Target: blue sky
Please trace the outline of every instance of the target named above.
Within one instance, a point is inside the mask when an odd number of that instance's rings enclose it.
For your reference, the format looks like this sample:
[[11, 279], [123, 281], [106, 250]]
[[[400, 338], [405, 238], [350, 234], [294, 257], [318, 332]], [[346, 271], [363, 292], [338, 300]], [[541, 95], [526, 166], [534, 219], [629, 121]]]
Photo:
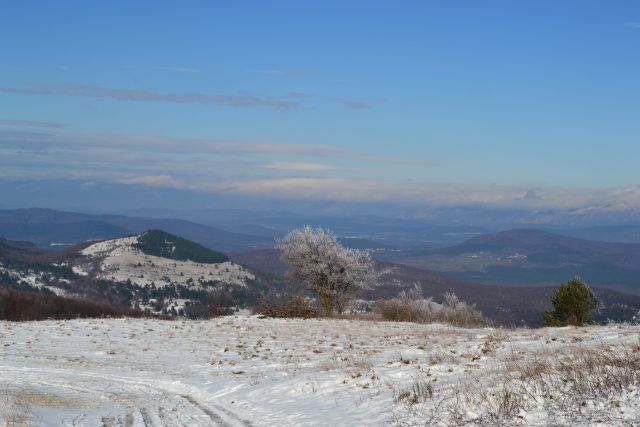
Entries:
[[580, 206], [600, 201], [640, 206], [640, 104], [640, 4], [636, 1], [567, 1], [247, 2], [186, 1], [182, 2], [5, 1], [0, 16], [0, 178], [7, 180], [64, 180], [95, 181], [261, 197], [455, 204], [468, 203]]

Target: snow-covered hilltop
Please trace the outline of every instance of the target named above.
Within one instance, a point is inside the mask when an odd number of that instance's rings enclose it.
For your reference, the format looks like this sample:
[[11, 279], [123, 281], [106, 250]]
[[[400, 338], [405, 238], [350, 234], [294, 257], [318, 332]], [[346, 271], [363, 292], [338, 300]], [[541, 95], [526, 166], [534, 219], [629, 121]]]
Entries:
[[206, 248], [196, 243], [160, 230], [151, 230], [133, 236], [86, 243], [82, 249], [74, 248], [61, 252], [45, 252], [30, 244], [22, 242], [0, 241], [0, 285], [13, 290], [52, 293], [65, 297], [82, 299], [97, 303], [105, 303], [120, 308], [139, 308], [156, 313], [200, 317], [205, 316], [213, 296], [223, 294], [239, 304], [254, 300], [266, 285], [259, 272], [250, 272], [240, 265], [229, 260], [226, 254]]
[[[93, 274], [97, 278], [120, 282], [128, 282], [140, 286], [154, 285], [160, 287], [173, 284], [201, 288], [209, 282], [215, 282], [238, 286], [245, 286], [247, 280], [254, 279], [254, 275], [246, 271], [242, 266], [228, 261], [224, 255], [197, 245], [198, 253], [192, 250], [194, 259], [206, 259], [218, 262], [196, 262], [188, 258], [189, 252], [177, 245], [184, 245], [177, 237], [157, 230], [143, 233], [139, 235], [98, 242], [87, 247], [79, 253], [84, 256], [79, 258], [73, 263], [73, 268], [76, 273], [83, 275]], [[159, 244], [142, 246], [154, 236], [160, 238]], [[163, 253], [163, 256], [150, 255], [149, 253]], [[186, 256], [173, 256], [181, 251]]]

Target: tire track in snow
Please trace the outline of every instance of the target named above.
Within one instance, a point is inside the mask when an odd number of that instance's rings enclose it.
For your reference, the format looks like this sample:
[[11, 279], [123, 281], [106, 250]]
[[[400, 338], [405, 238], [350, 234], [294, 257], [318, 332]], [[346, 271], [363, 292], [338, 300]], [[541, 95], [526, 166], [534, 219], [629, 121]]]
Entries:
[[[143, 426], [206, 426], [215, 425], [223, 427], [248, 426], [253, 425], [229, 410], [217, 405], [206, 405], [193, 395], [202, 395], [207, 393], [197, 387], [173, 381], [169, 383], [160, 380], [150, 381], [135, 377], [126, 377], [74, 371], [62, 369], [18, 368], [11, 366], [0, 366], [0, 382], [11, 381], [6, 374], [13, 373], [25, 380], [30, 373], [34, 377], [30, 383], [34, 386], [42, 387], [50, 392], [61, 391], [71, 391], [106, 398], [126, 410], [126, 414], [100, 413], [101, 424], [108, 427]], [[79, 421], [87, 418], [89, 414], [78, 414], [73, 425], [84, 425]]]

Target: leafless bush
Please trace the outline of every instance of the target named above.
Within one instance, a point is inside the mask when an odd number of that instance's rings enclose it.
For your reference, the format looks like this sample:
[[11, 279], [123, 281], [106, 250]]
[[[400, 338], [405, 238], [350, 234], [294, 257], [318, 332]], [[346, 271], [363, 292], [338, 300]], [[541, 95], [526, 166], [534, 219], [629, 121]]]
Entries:
[[216, 317], [225, 316], [233, 314], [234, 301], [230, 293], [225, 289], [220, 289], [209, 292], [207, 296], [207, 311], [208, 317]]
[[262, 298], [254, 308], [254, 312], [267, 317], [280, 318], [314, 318], [319, 316], [318, 310], [304, 297], [297, 295], [298, 296], [275, 297], [268, 297]]
[[375, 310], [384, 320], [414, 322], [419, 323], [443, 323], [461, 327], [477, 327], [490, 325], [491, 321], [473, 306], [461, 301], [452, 293], [445, 293], [443, 304], [437, 304], [430, 298], [423, 298], [421, 287], [417, 284], [409, 291], [402, 291], [397, 297], [376, 302]]

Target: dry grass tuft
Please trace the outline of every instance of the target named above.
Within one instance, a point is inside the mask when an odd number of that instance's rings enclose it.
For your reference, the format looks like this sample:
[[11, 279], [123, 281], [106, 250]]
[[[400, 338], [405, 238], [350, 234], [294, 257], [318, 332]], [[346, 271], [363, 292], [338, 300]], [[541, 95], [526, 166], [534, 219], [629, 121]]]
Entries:
[[[615, 351], [603, 346], [596, 348], [578, 348], [567, 354], [552, 354], [517, 365], [511, 360], [500, 375], [500, 381], [489, 384], [477, 379], [468, 378], [449, 388], [435, 388], [433, 380], [426, 376], [417, 379], [407, 387], [395, 390], [394, 397], [395, 402], [404, 404], [405, 412], [396, 416], [399, 425], [423, 419], [426, 424], [442, 422], [446, 425], [522, 425], [526, 413], [533, 410], [546, 414], [550, 423], [559, 424], [568, 419], [578, 423], [582, 422], [580, 408], [596, 401], [604, 401], [615, 406], [617, 401], [616, 396], [620, 396], [640, 386], [640, 350], [637, 346]], [[603, 416], [607, 417], [607, 410], [603, 409]]]

